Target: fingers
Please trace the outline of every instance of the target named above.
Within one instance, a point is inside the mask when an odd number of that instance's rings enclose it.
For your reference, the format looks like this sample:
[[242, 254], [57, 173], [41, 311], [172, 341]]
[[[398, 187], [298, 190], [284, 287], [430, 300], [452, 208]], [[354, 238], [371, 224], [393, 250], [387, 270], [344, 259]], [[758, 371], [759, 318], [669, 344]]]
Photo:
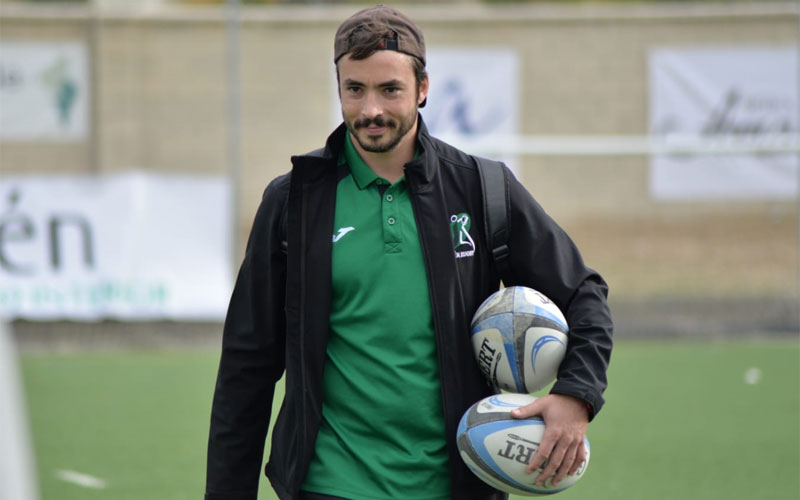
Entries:
[[542, 442], [540, 444], [536, 453], [526, 469], [526, 472], [530, 474], [544, 466], [550, 463], [550, 456], [554, 448], [556, 441], [553, 437], [553, 434], [545, 430]]
[[576, 458], [573, 465], [567, 475], [575, 475], [578, 471], [587, 458], [585, 443], [581, 442], [578, 447]]
[[568, 448], [558, 469], [552, 482], [553, 487], [558, 485], [572, 468], [576, 460], [578, 446], [576, 444]]
[[554, 429], [552, 432], [545, 431], [545, 435], [536, 453], [526, 469], [529, 474], [541, 469], [534, 482], [541, 487], [552, 477], [552, 485], [557, 487], [567, 474], [574, 475], [585, 458], [585, 450], [580, 436], [572, 435]]

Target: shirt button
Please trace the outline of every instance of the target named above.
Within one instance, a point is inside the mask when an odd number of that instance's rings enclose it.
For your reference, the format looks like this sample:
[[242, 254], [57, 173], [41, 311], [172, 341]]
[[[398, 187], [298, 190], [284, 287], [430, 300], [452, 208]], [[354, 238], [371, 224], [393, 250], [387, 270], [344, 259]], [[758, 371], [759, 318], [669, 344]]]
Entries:
[[376, 182], [377, 185], [382, 185], [383, 183], [384, 182], [380, 179], [377, 179]]
[[395, 218], [391, 217], [387, 219], [387, 221], [389, 225], [394, 225], [396, 221]]
[[387, 194], [386, 197], [386, 201], [390, 202], [393, 201], [393, 196], [391, 194]]

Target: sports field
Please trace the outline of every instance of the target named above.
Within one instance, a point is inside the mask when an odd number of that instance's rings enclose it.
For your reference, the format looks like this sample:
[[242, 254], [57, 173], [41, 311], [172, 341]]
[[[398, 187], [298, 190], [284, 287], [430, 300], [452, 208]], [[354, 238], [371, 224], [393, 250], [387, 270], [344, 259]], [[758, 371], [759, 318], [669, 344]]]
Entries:
[[[734, 500], [797, 500], [800, 496], [800, 349], [797, 340], [754, 343], [619, 341], [613, 356], [607, 407], [589, 429], [593, 457], [585, 477], [576, 486], [554, 497], [559, 499]], [[21, 363], [36, 451], [43, 500], [149, 500], [202, 499], [206, 435], [218, 354], [210, 350], [194, 350], [45, 354], [25, 353]], [[262, 499], [276, 498], [262, 480]]]

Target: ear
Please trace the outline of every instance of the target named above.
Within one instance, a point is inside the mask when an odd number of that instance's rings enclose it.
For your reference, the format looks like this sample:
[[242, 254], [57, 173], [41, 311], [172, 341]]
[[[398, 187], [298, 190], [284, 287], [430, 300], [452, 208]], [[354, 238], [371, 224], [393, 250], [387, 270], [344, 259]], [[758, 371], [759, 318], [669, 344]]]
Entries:
[[429, 79], [426, 75], [426, 78], [420, 83], [419, 88], [418, 107], [426, 100], [428, 94], [429, 86]]

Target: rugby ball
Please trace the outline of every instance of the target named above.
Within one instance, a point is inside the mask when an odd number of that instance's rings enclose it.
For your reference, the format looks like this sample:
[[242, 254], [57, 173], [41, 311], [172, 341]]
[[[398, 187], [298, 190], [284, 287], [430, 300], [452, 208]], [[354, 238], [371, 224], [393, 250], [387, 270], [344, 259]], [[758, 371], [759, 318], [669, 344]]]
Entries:
[[516, 286], [499, 290], [486, 299], [474, 315], [471, 325], [471, 340], [479, 366], [483, 374], [494, 387], [515, 393], [532, 393], [540, 390], [555, 380], [557, 372], [566, 352], [568, 325], [560, 309], [544, 294], [526, 287]]
[[503, 393], [485, 398], [471, 406], [460, 420], [457, 433], [457, 444], [461, 457], [469, 469], [483, 481], [496, 489], [513, 494], [527, 496], [540, 496], [559, 492], [572, 486], [583, 476], [589, 461], [589, 441], [585, 439], [586, 459], [581, 464], [574, 476], [566, 475], [557, 486], [552, 486], [552, 477], [541, 486], [536, 485], [535, 481], [542, 468], [528, 475], [525, 469], [537, 451], [545, 429], [545, 422], [540, 418], [515, 419], [510, 415], [511, 410], [529, 404], [535, 400], [534, 396], [521, 394]]

